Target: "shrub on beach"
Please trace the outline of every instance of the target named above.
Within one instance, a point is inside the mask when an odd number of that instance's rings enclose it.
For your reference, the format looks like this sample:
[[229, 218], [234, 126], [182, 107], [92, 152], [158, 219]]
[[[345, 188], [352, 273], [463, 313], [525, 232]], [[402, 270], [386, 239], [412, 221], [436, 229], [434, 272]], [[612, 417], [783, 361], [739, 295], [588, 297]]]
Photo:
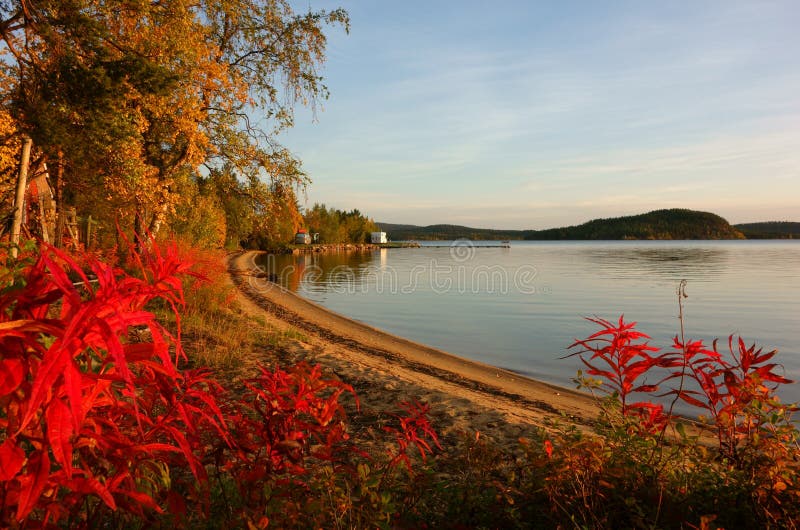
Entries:
[[[585, 491], [562, 509], [590, 526], [649, 526], [677, 527], [688, 524], [709, 528], [796, 528], [800, 523], [800, 451], [797, 444], [798, 431], [791, 417], [797, 406], [782, 403], [775, 394], [780, 385], [792, 383], [777, 372], [780, 366], [772, 362], [777, 352], [746, 345], [742, 338], [729, 337], [727, 352], [719, 350], [716, 340], [710, 349], [701, 342], [675, 337], [672, 348], [662, 352], [648, 343], [649, 337], [621, 318], [617, 323], [591, 318], [601, 329], [573, 346], [585, 367], [587, 376], [579, 372], [578, 385], [601, 393], [602, 414], [596, 428], [603, 438], [580, 442], [589, 446], [577, 452], [583, 457], [577, 466], [575, 460], [575, 440], [562, 443], [556, 453], [564, 466], [553, 483], [572, 490], [578, 483]], [[673, 414], [673, 407], [678, 400], [698, 409], [705, 424], [699, 425]], [[655, 402], [671, 397], [669, 409]], [[564, 499], [563, 491], [556, 489], [554, 498]], [[588, 499], [603, 499], [597, 506], [588, 503]]]

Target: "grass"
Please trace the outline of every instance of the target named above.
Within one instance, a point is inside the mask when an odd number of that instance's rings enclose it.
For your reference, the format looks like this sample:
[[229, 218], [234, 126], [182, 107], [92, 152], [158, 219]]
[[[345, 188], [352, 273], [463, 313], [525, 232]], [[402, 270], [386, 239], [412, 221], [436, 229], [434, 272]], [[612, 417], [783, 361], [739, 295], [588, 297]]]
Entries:
[[[189, 280], [185, 289], [185, 307], [181, 312], [182, 344], [192, 366], [212, 368], [227, 380], [236, 374], [246, 376], [255, 372], [258, 363], [270, 365], [287, 360], [287, 351], [294, 342], [309, 342], [309, 336], [293, 328], [280, 328], [268, 322], [265, 315], [249, 313], [243, 309], [237, 298], [236, 288], [227, 280], [227, 271], [224, 265], [224, 254], [220, 252], [203, 251], [198, 260], [201, 265], [199, 271], [206, 281]], [[174, 314], [165, 307], [155, 307], [159, 320], [174, 330], [176, 326]]]

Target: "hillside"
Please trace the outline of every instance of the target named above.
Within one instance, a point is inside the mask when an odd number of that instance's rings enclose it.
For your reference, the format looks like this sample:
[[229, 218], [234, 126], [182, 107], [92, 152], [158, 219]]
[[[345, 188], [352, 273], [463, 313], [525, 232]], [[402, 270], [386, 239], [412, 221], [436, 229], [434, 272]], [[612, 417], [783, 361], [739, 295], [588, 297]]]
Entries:
[[593, 220], [581, 225], [537, 231], [528, 234], [524, 239], [533, 240], [612, 240], [633, 239], [637, 240], [652, 239], [666, 240], [679, 239], [744, 239], [744, 235], [732, 226], [723, 218], [712, 213], [681, 209], [665, 209], [637, 215]]
[[734, 225], [735, 228], [739, 230], [749, 239], [800, 239], [800, 222], [773, 221], [769, 222], [744, 223]]
[[[614, 218], [596, 219], [580, 225], [542, 230], [506, 230], [486, 229], [444, 224], [425, 226], [385, 223], [377, 223], [388, 235], [391, 240], [452, 240], [462, 238], [474, 240], [512, 240], [516, 239], [537, 240], [610, 240], [635, 239], [743, 239], [745, 236], [721, 217], [711, 213], [683, 209], [654, 210], [644, 214]], [[785, 223], [795, 225], [799, 223]]]
[[484, 240], [508, 240], [513, 239], [520, 240], [531, 231], [486, 229], [444, 224], [425, 226], [385, 223], [376, 223], [388, 236], [392, 241], [413, 240], [453, 240], [457, 239]]

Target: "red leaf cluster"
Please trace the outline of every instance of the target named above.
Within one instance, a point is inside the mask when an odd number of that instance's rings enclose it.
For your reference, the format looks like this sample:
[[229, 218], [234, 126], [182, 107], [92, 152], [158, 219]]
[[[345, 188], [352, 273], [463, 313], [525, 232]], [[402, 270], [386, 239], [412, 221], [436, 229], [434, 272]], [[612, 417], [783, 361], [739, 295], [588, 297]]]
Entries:
[[602, 377], [604, 386], [609, 392], [618, 396], [623, 416], [637, 417], [646, 431], [659, 430], [666, 420], [663, 411], [663, 407], [646, 401], [629, 402], [633, 393], [652, 393], [658, 390], [660, 382], [652, 383], [640, 382], [640, 378], [645, 377], [653, 367], [671, 367], [675, 361], [670, 356], [654, 355], [659, 349], [648, 344], [649, 336], [635, 329], [636, 322], [626, 323], [621, 315], [617, 324], [601, 318], [592, 318], [586, 319], [599, 325], [601, 329], [583, 340], [576, 340], [569, 348], [583, 348], [569, 355], [577, 355], [586, 367], [588, 374]]
[[397, 450], [389, 455], [393, 457], [389, 464], [391, 468], [402, 461], [410, 472], [412, 467], [408, 452], [411, 447], [416, 447], [424, 462], [427, 454], [433, 451], [431, 444], [441, 448], [437, 435], [430, 422], [428, 415], [431, 407], [425, 403], [421, 403], [416, 400], [412, 402], [403, 402], [399, 404], [405, 413], [394, 416], [399, 421], [399, 428], [385, 425], [384, 430], [394, 434]]
[[668, 378], [677, 379], [686, 376], [694, 383], [695, 388], [685, 388], [683, 384], [669, 392], [688, 404], [701, 409], [713, 419], [723, 456], [737, 460], [740, 447], [752, 441], [754, 434], [767, 430], [775, 421], [771, 417], [774, 413], [783, 420], [786, 413], [795, 410], [795, 406], [782, 404], [774, 394], [779, 385], [792, 382], [776, 372], [781, 366], [769, 361], [777, 354], [777, 350], [765, 351], [755, 345], [748, 346], [740, 336], [736, 341], [731, 335], [728, 341], [729, 356], [724, 356], [718, 350], [718, 342], [714, 341], [711, 349], [706, 348], [702, 341], [687, 340], [683, 344], [677, 336], [673, 342], [674, 351], [669, 354], [675, 361], [672, 366], [682, 366], [682, 370], [674, 370]]
[[[268, 525], [276, 505], [296, 511], [303, 505], [303, 492], [311, 490], [321, 462], [343, 476], [358, 475], [350, 456], [365, 456], [349, 442], [341, 396], [354, 390], [347, 384], [324, 377], [320, 367], [302, 363], [285, 370], [260, 368], [259, 376], [246, 380], [241, 392], [224, 391], [207, 370], [181, 370], [180, 311], [184, 302], [181, 277], [194, 275], [191, 262], [173, 246], [161, 247], [152, 242], [143, 254], [132, 254], [129, 261], [137, 271], [133, 275], [87, 254], [76, 258], [44, 244], [38, 253], [19, 261], [0, 294], [0, 527], [94, 526], [112, 511], [147, 519], [166, 511], [182, 519], [192, 506], [206, 511], [209, 505], [208, 471], [214, 470], [221, 484], [231, 478], [241, 503], [231, 521], [261, 528]], [[387, 468], [402, 460], [411, 469], [407, 449], [417, 447], [423, 458], [438, 441], [427, 417], [428, 405], [403, 403], [406, 414], [397, 416], [401, 428], [393, 429], [400, 449]], [[153, 302], [171, 307], [178, 325], [174, 336], [159, 324], [148, 306]]]
[[[603, 387], [611, 394], [619, 397], [622, 415], [637, 421], [642, 432], [661, 432], [671, 420], [671, 411], [664, 412], [663, 405], [646, 400], [629, 403], [631, 393], [643, 393], [651, 398], [672, 396], [707, 413], [714, 422], [722, 455], [735, 461], [741, 448], [751, 442], [757, 443], [759, 433], [765, 433], [775, 438], [777, 424], [788, 421], [786, 414], [798, 407], [781, 404], [775, 394], [779, 385], [792, 382], [776, 372], [781, 366], [771, 361], [776, 354], [776, 350], [765, 352], [754, 344], [748, 347], [742, 338], [729, 337], [727, 356], [719, 353], [716, 340], [710, 350], [700, 341], [674, 339], [672, 350], [656, 354], [659, 350], [645, 342], [649, 337], [635, 329], [635, 323], [626, 323], [621, 316], [617, 325], [600, 318], [587, 319], [599, 325], [601, 329], [586, 339], [576, 341], [571, 347], [583, 348], [570, 355], [579, 355], [589, 374], [603, 377]], [[654, 368], [667, 369], [666, 374], [653, 384], [638, 382]], [[667, 381], [675, 383], [667, 392], [658, 395], [659, 387]]]
[[[0, 524], [5, 526], [31, 519], [53, 524], [69, 516], [73, 522], [93, 517], [83, 501], [87, 495], [94, 495], [110, 510], [121, 508], [142, 515], [144, 507], [160, 511], [156, 497], [169, 481], [144, 487], [142, 478], [152, 474], [154, 464], [188, 463], [196, 479], [206, 479], [200, 459], [205, 447], [200, 433], [212, 428], [224, 435], [224, 424], [213, 395], [220, 389], [201, 371], [180, 372], [177, 366], [182, 354], [179, 341], [160, 325], [144, 306], [159, 298], [176, 310], [184, 303], [180, 276], [189, 272], [191, 264], [180, 257], [175, 248], [153, 246], [146, 254], [134, 257], [141, 273], [138, 278], [89, 256], [75, 258], [44, 244], [35, 258], [29, 260], [0, 294], [0, 427]], [[148, 338], [144, 341], [133, 340], [132, 329]]]
[[352, 387], [339, 381], [325, 379], [319, 366], [302, 362], [286, 370], [278, 369], [271, 371], [261, 366], [259, 376], [245, 381], [246, 394], [232, 403], [226, 413], [226, 419], [235, 443], [237, 474], [246, 489], [248, 484], [261, 481], [269, 475], [288, 474], [300, 476], [305, 472], [304, 464], [308, 458], [334, 460], [337, 452], [349, 438], [345, 428], [345, 411], [338, 398], [345, 392], [353, 393]]

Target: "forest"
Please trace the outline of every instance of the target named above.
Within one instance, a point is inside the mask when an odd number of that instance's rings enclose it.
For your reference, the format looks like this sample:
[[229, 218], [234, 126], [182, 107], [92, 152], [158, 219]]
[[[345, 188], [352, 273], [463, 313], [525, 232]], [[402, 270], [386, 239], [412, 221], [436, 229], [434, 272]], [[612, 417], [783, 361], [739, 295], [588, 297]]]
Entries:
[[712, 240], [717, 239], [744, 239], [744, 235], [733, 227], [723, 218], [713, 213], [682, 209], [667, 209], [654, 211], [638, 215], [604, 219], [596, 219], [580, 225], [546, 230], [534, 231], [524, 237], [529, 240], [590, 240], [657, 239], [663, 240], [686, 239]]
[[[424, 240], [451, 240], [463, 238], [477, 240], [573, 240], [676, 239], [742, 239], [744, 235], [720, 216], [712, 213], [683, 209], [654, 210], [643, 214], [613, 218], [595, 219], [580, 225], [540, 230], [501, 230], [474, 228], [454, 225], [440, 225], [422, 226], [380, 223], [393, 240], [415, 239]], [[758, 239], [764, 236], [765, 231], [753, 229], [747, 232], [747, 236]], [[769, 223], [770, 228], [775, 223]]]
[[739, 230], [749, 239], [796, 239], [800, 238], [800, 223], [796, 222], [780, 221], [774, 221], [772, 222], [742, 223], [733, 226]]
[[499, 230], [467, 227], [458, 225], [441, 224], [425, 226], [386, 223], [382, 222], [378, 224], [386, 231], [390, 238], [396, 241], [409, 240], [453, 240], [460, 239], [483, 240], [520, 240], [528, 231], [512, 230]]
[[310, 233], [318, 234], [317, 243], [370, 243], [370, 233], [380, 230], [372, 219], [364, 215], [358, 210], [344, 211], [327, 207], [323, 204], [314, 204], [314, 206], [306, 211], [304, 217], [304, 222]]

